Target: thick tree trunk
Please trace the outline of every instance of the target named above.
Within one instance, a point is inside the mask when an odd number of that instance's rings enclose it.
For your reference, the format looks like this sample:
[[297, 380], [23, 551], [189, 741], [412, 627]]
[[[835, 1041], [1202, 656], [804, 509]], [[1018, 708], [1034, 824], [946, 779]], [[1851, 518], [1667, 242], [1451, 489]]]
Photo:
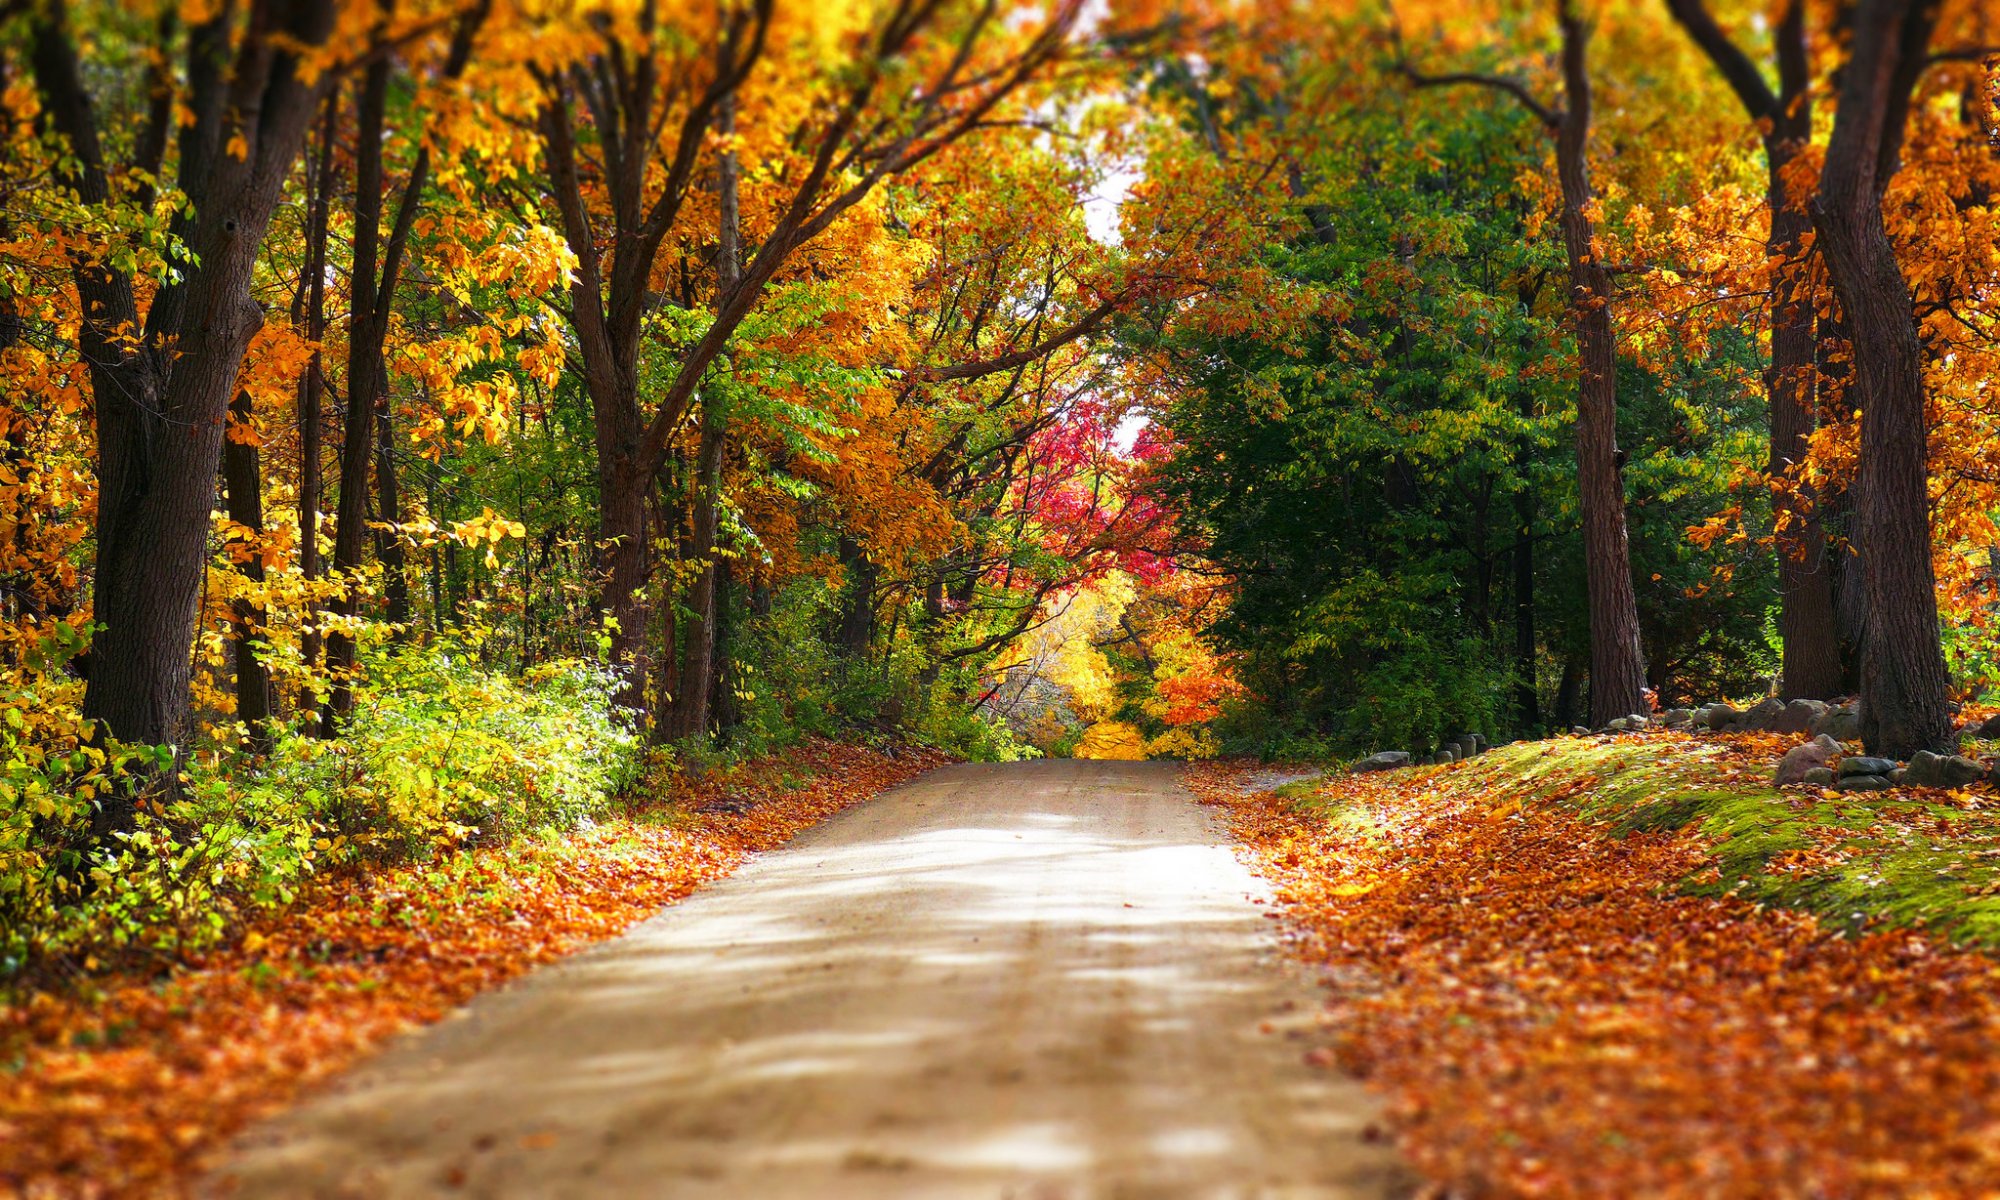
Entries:
[[[1817, 311], [1807, 259], [1806, 238], [1811, 229], [1811, 216], [1787, 185], [1786, 174], [1796, 154], [1809, 144], [1812, 130], [1811, 73], [1804, 0], [1793, 0], [1785, 6], [1775, 36], [1780, 87], [1770, 97], [1766, 138], [1768, 227], [1767, 258], [1778, 264], [1773, 282], [1770, 365], [1767, 380], [1771, 428], [1770, 475], [1794, 474], [1807, 458], [1810, 438], [1816, 426]], [[1820, 514], [1818, 497], [1800, 483], [1778, 493], [1774, 514], [1783, 652], [1781, 698], [1829, 699], [1842, 694], [1845, 673], [1835, 606], [1828, 534]]]
[[[1818, 496], [1796, 481], [1776, 494], [1774, 515], [1783, 656], [1781, 698], [1828, 699], [1842, 694], [1843, 672], [1839, 625], [1835, 611], [1829, 540], [1819, 510]], [[1771, 358], [1768, 377], [1771, 437], [1769, 472], [1773, 477], [1794, 476], [1807, 457], [1809, 440], [1816, 425], [1814, 394], [1815, 358], [1815, 313], [1801, 239], [1810, 226], [1810, 218], [1784, 201], [1777, 167], [1772, 170], [1772, 230], [1767, 252], [1781, 264], [1775, 281], [1771, 321]]]
[[1812, 216], [1851, 332], [1857, 379], [1863, 398], [1859, 472], [1865, 579], [1870, 621], [1861, 680], [1861, 721], [1864, 744], [1874, 754], [1903, 758], [1921, 749], [1947, 750], [1955, 741], [1948, 703], [1948, 680], [1940, 642], [1930, 521], [1923, 351], [1910, 293], [1884, 225], [1880, 199], [1897, 164], [1908, 107], [1931, 31], [1936, 5], [1905, 0], [1864, 0], [1854, 16], [1852, 49]]
[[[261, 756], [271, 748], [273, 703], [271, 676], [260, 646], [266, 636], [267, 613], [263, 605], [240, 598], [232, 604], [232, 645], [237, 716], [248, 731], [253, 752]], [[228, 438], [223, 448], [223, 473], [227, 496], [227, 512], [231, 521], [262, 536], [264, 530], [260, 457], [255, 441]], [[266, 575], [261, 553], [251, 553], [237, 568], [254, 585], [263, 585]], [[248, 391], [239, 391], [231, 407], [231, 419], [247, 427], [253, 418], [253, 404]]]
[[[74, 275], [85, 310], [78, 348], [91, 367], [98, 430], [99, 511], [93, 614], [101, 628], [94, 642], [82, 712], [104, 733], [125, 742], [178, 745], [185, 736], [192, 674], [191, 653], [222, 449], [224, 424], [245, 350], [263, 315], [248, 292], [258, 249], [304, 139], [317, 97], [296, 75], [294, 53], [270, 45], [271, 33], [310, 47], [323, 41], [332, 27], [331, 7], [301, 2], [254, 5], [248, 20], [264, 35], [248, 40], [231, 68], [228, 29], [217, 20], [199, 27], [189, 36], [190, 119], [182, 126], [180, 175], [192, 212], [175, 223], [194, 255], [180, 280], [157, 291], [146, 317], [143, 348], [131, 346], [130, 332], [140, 328], [131, 279], [92, 259], [78, 258]], [[107, 192], [97, 125], [60, 3], [41, 9], [33, 24], [32, 68], [52, 123], [68, 139], [78, 165], [69, 182], [86, 205], [104, 202]], [[142, 790], [176, 788], [177, 770], [103, 798], [92, 829], [100, 839], [131, 827]], [[246, 137], [241, 153], [217, 153], [235, 131]], [[255, 112], [254, 125], [238, 130], [244, 112]]]
[[598, 449], [600, 498], [597, 567], [603, 582], [602, 610], [610, 628], [611, 659], [620, 671], [622, 684], [613, 701], [637, 714], [645, 711], [647, 679], [651, 665], [648, 633], [649, 608], [643, 591], [650, 576], [649, 525], [646, 498], [648, 484], [619, 449], [619, 441], [607, 438], [604, 426], [605, 405], [599, 405]]
[[1562, 56], [1566, 101], [1556, 132], [1557, 164], [1563, 195], [1562, 228], [1567, 253], [1578, 354], [1579, 385], [1576, 439], [1591, 643], [1590, 686], [1592, 724], [1601, 725], [1619, 716], [1645, 712], [1645, 680], [1616, 437], [1616, 350], [1610, 308], [1613, 296], [1610, 276], [1598, 255], [1590, 212], [1594, 199], [1587, 160], [1593, 106], [1586, 59], [1587, 27], [1575, 13], [1564, 7]]

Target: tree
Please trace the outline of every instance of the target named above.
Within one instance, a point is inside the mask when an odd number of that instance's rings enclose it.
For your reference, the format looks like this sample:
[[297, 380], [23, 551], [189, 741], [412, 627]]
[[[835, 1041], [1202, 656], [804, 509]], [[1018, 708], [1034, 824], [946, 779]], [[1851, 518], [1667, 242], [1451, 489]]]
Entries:
[[1869, 622], [1863, 656], [1860, 703], [1863, 740], [1871, 753], [1901, 758], [1921, 749], [1948, 750], [1955, 742], [1939, 628], [1930, 516], [1924, 352], [1912, 297], [1884, 222], [1883, 196], [1898, 165], [1914, 91], [1924, 71], [1939, 6], [1936, 0], [1862, 0], [1852, 16], [1851, 43], [1818, 190], [1811, 201], [1811, 218], [1850, 332], [1862, 419], [1857, 487]]
[[1804, 0], [1787, 0], [1772, 31], [1778, 86], [1773, 89], [1758, 66], [1727, 36], [1701, 0], [1667, 0], [1670, 11], [1729, 84], [1760, 131], [1766, 168], [1767, 258], [1772, 262], [1769, 365], [1765, 376], [1770, 408], [1770, 474], [1776, 489], [1775, 542], [1778, 557], [1783, 698], [1828, 698], [1841, 693], [1845, 679], [1826, 534], [1812, 489], [1796, 478], [1816, 423], [1818, 305], [1814, 298], [1806, 241], [1813, 220], [1791, 182], [1793, 163], [1810, 143], [1812, 131], [1811, 72]]
[[1611, 308], [1615, 297], [1611, 272], [1596, 243], [1594, 212], [1597, 202], [1590, 175], [1589, 148], [1592, 120], [1592, 89], [1586, 56], [1591, 29], [1570, 0], [1558, 0], [1559, 58], [1563, 101], [1554, 105], [1543, 101], [1519, 78], [1468, 72], [1433, 74], [1416, 69], [1399, 50], [1398, 68], [1416, 87], [1479, 86], [1509, 95], [1529, 111], [1553, 139], [1562, 201], [1560, 220], [1567, 258], [1578, 373], [1576, 440], [1590, 624], [1590, 702], [1593, 724], [1646, 710], [1645, 682], [1617, 438], [1617, 351]]
[[[319, 729], [330, 736], [351, 708], [357, 640], [347, 630], [359, 610], [362, 559], [369, 543], [367, 521], [371, 465], [378, 489], [378, 521], [393, 527], [400, 523], [390, 429], [388, 368], [385, 351], [394, 299], [430, 170], [431, 152], [427, 145], [416, 151], [387, 239], [383, 237], [386, 112], [394, 46], [385, 9], [372, 31], [372, 55], [356, 84], [354, 238], [348, 278], [349, 306], [345, 404], [332, 570], [343, 586], [331, 609], [338, 619], [327, 639], [328, 671], [333, 685]], [[388, 574], [389, 622], [402, 626], [410, 619], [399, 532], [392, 528], [380, 541], [380, 557]], [[464, 72], [490, 4], [481, 0], [459, 19], [440, 75], [449, 81]]]
[[[138, 143], [143, 159], [130, 165], [150, 174], [159, 172], [171, 127], [178, 126], [177, 182], [188, 203], [171, 230], [184, 249], [143, 310], [132, 271], [81, 250], [74, 255], [74, 282], [85, 310], [76, 345], [90, 369], [97, 423], [100, 490], [94, 604], [99, 630], [91, 651], [84, 711], [107, 735], [129, 743], [181, 745], [186, 732], [194, 625], [225, 425], [244, 351], [263, 317], [248, 288], [262, 239], [305, 138], [325, 76], [303, 62], [325, 42], [334, 24], [333, 6], [301, 0], [253, 0], [240, 17], [227, 5], [185, 33], [186, 103], [156, 106]], [[85, 84], [64, 2], [39, 7], [32, 22], [32, 68], [48, 120], [71, 149], [59, 179], [83, 207], [105, 215], [117, 201], [96, 105]], [[138, 796], [129, 788], [104, 801], [93, 829], [100, 836], [129, 828]]]
[[[770, 0], [723, 7], [704, 55], [675, 54], [689, 43], [684, 29], [663, 27], [656, 3], [644, 3], [630, 27], [606, 25], [585, 53], [559, 67], [535, 69], [542, 96], [537, 124], [547, 171], [541, 181], [577, 261], [569, 308], [579, 367], [594, 413], [600, 514], [599, 558], [614, 658], [626, 674], [621, 703], [641, 708], [649, 669], [650, 498], [684, 419], [698, 400], [704, 380], [783, 266], [883, 183], [996, 120], [996, 109], [1059, 58], [1080, 9], [1076, 0], [1061, 0], [1040, 23], [1015, 23], [991, 3], [973, 7], [899, 0], [874, 25], [851, 38], [853, 57], [840, 71], [814, 61], [809, 86], [824, 93], [824, 104], [787, 140], [797, 159], [772, 175], [784, 185], [733, 284], [714, 289], [701, 324], [682, 340], [657, 394], [640, 401], [641, 346], [657, 327], [656, 265], [696, 180], [696, 170], [717, 114], [763, 58], [772, 17]], [[701, 622], [693, 635], [711, 638], [714, 622]]]

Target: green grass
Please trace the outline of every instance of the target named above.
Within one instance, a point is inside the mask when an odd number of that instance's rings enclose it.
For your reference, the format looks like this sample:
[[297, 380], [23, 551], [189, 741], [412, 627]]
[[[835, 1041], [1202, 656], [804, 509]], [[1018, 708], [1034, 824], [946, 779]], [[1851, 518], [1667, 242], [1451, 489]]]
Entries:
[[[1418, 769], [1412, 779], [1421, 786], [1476, 787], [1492, 806], [1561, 804], [1602, 826], [1607, 836], [1692, 829], [1712, 850], [1712, 866], [1681, 884], [1690, 894], [1735, 895], [1760, 904], [1807, 911], [1844, 933], [1886, 927], [1921, 929], [1956, 944], [2000, 951], [2000, 798], [1981, 788], [1965, 803], [1942, 791], [1832, 794], [1813, 789], [1780, 790], [1730, 777], [1720, 744], [1675, 739], [1561, 739], [1500, 747], [1451, 770]], [[1371, 815], [1308, 782], [1283, 789], [1284, 794], [1319, 805], [1326, 820], [1363, 832], [1373, 823]]]

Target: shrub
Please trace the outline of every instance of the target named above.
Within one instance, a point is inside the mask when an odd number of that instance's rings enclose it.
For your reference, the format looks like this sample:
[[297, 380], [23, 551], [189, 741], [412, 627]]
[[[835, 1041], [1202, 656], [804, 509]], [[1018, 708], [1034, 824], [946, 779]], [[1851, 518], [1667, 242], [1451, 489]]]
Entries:
[[91, 746], [76, 710], [78, 688], [54, 681], [0, 698], [0, 983], [29, 971], [95, 967], [102, 958], [138, 953], [172, 955], [209, 942], [247, 913], [286, 904], [309, 876], [349, 863], [422, 859], [448, 849], [542, 829], [570, 827], [601, 810], [635, 779], [644, 757], [631, 720], [610, 703], [615, 681], [602, 665], [572, 661], [544, 665], [516, 678], [486, 668], [452, 648], [393, 648], [369, 654], [351, 721], [335, 741], [287, 732], [261, 762], [232, 749], [210, 749], [186, 758], [180, 799], [143, 803], [133, 831], [109, 848], [88, 836], [94, 802], [138, 765], [171, 764], [170, 750]]

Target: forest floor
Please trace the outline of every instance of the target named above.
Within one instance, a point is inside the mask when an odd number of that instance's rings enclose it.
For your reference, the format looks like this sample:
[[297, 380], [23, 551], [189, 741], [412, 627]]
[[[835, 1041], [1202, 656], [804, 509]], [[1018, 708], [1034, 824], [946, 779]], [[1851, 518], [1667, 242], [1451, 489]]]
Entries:
[[623, 931], [825, 817], [944, 762], [940, 754], [906, 749], [897, 754], [817, 740], [773, 758], [696, 778], [675, 775], [665, 796], [634, 796], [621, 814], [561, 837], [453, 853], [431, 863], [329, 876], [284, 911], [190, 962], [87, 979], [65, 994], [39, 993], [0, 1008], [0, 1197], [183, 1196], [234, 1134], [355, 1062], [398, 1032], [435, 1021], [480, 992]]
[[1989, 1197], [2000, 1194], [2000, 879], [2000, 802], [1989, 788], [1850, 794], [1769, 787], [1785, 738], [1652, 735], [1560, 739], [1506, 747], [1461, 764], [1288, 783], [1276, 790], [1249, 765], [1203, 764], [1189, 769], [1190, 786], [1228, 814], [1255, 867], [1271, 881], [1295, 952], [1324, 973], [1336, 1043], [1322, 1061], [1360, 1074], [1388, 1103], [1391, 1129], [1408, 1158], [1449, 1195], [1560, 1197]]
[[480, 1196], [955, 1197], [1383, 1197], [1407, 1194], [1416, 1184], [1372, 1127], [1378, 1110], [1357, 1083], [1304, 1061], [1325, 1040], [1310, 980], [1283, 959], [1261, 904], [1265, 890], [1234, 853], [1215, 814], [1189, 802], [1172, 763], [1050, 762], [948, 767], [839, 816], [615, 941], [473, 1003], [465, 1013], [376, 1057], [340, 1085], [253, 1134], [217, 1183], [239, 1197], [470, 1195]]

